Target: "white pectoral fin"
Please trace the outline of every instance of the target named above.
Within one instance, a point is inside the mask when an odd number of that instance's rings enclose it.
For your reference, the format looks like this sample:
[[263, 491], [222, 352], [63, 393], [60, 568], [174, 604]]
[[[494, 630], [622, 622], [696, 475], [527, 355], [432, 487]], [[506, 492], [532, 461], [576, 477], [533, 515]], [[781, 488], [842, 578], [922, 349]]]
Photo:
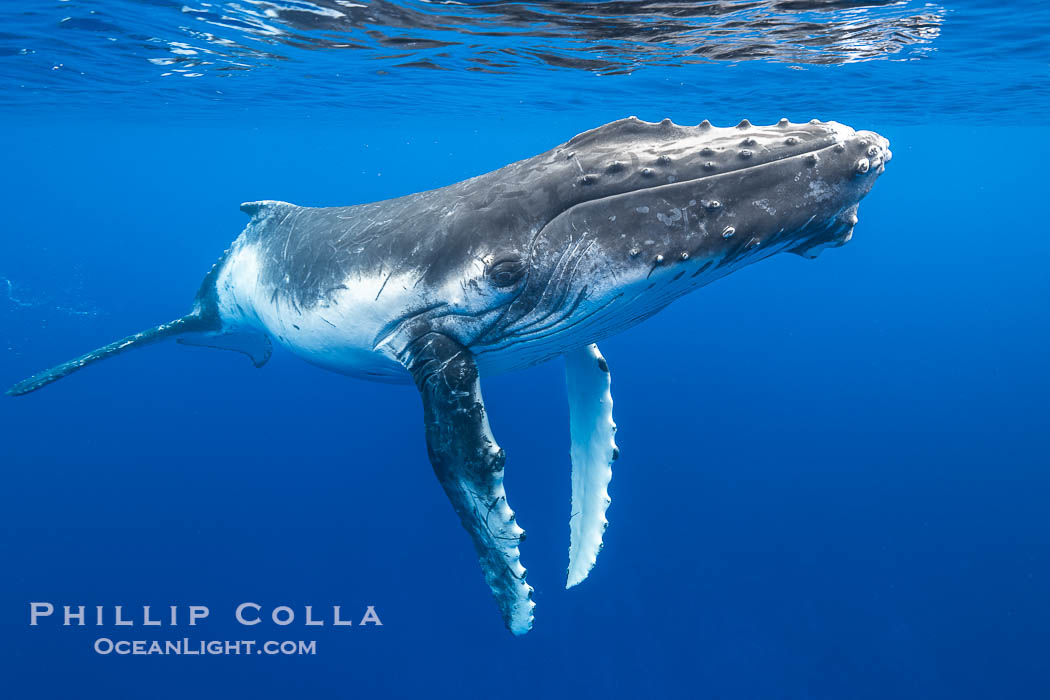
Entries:
[[619, 456], [614, 439], [616, 428], [612, 415], [611, 379], [607, 363], [595, 344], [565, 354], [566, 377], [570, 419], [572, 475], [572, 508], [570, 522], [569, 564], [566, 588], [579, 584], [586, 578], [595, 564], [602, 545], [602, 536], [608, 524], [605, 514], [610, 502], [608, 487], [612, 477], [611, 463]]

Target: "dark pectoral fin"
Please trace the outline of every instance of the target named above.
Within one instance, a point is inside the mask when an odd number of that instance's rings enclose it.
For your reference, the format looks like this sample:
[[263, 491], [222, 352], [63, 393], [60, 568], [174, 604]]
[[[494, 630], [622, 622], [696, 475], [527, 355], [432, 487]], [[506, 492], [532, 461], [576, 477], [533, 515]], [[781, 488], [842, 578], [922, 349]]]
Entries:
[[525, 581], [525, 568], [521, 565], [518, 545], [524, 538], [524, 531], [518, 526], [508, 505], [503, 485], [504, 452], [496, 443], [489, 427], [481, 394], [477, 367], [470, 351], [447, 336], [431, 333], [417, 340], [409, 347], [403, 360], [413, 375], [423, 401], [428, 452], [435, 472], [463, 525], [472, 537], [486, 580], [496, 599], [508, 628], [515, 634], [524, 634], [532, 627], [532, 588]]

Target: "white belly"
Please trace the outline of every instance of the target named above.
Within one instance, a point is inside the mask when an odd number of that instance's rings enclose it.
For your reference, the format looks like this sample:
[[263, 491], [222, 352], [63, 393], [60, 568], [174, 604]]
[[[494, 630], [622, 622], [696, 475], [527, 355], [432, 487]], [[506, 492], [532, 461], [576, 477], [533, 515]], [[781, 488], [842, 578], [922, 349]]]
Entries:
[[236, 241], [217, 282], [220, 314], [226, 324], [252, 327], [266, 333], [279, 343], [309, 362], [335, 372], [376, 381], [411, 383], [411, 377], [387, 345], [375, 346], [376, 340], [392, 318], [400, 317], [415, 299], [408, 289], [408, 282], [388, 275], [364, 276], [346, 280], [344, 289], [335, 290], [328, 298], [307, 309], [299, 309], [284, 296], [274, 294], [260, 285], [260, 263], [256, 248]]

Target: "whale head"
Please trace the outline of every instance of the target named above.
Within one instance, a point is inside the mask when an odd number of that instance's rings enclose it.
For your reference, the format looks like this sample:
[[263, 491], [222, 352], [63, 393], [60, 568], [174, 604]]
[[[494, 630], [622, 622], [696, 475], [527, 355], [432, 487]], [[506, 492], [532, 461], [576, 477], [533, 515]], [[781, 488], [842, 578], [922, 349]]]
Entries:
[[532, 233], [527, 247], [509, 256], [494, 255], [485, 262], [491, 283], [512, 289], [496, 320], [472, 344], [479, 356], [515, 347], [526, 348], [528, 357], [513, 364], [536, 363], [575, 345], [594, 342], [648, 318], [675, 299], [738, 268], [784, 250], [808, 257], [851, 240], [859, 204], [891, 158], [888, 140], [871, 131], [858, 131], [837, 122], [792, 123], [785, 119], [771, 126], [755, 126], [746, 121], [721, 129], [706, 121], [696, 126], [678, 126], [668, 120], [651, 124], [631, 117], [584, 133], [544, 156], [543, 173], [559, 181], [533, 185], [548, 192], [552, 211], [549, 219]]

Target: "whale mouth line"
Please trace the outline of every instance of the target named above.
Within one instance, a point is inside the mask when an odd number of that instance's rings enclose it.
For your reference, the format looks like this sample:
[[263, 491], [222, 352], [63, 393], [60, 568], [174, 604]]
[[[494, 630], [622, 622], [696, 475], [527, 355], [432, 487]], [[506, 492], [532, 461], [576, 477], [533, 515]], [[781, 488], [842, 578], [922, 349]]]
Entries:
[[[833, 154], [840, 159], [844, 146], [858, 135], [853, 129], [846, 132], [835, 128], [836, 138], [829, 143], [805, 150], [772, 157], [768, 160], [718, 173], [702, 174], [696, 177], [668, 183], [650, 185], [577, 203], [560, 212], [539, 230], [534, 239], [538, 239], [555, 221], [581, 207], [598, 205], [641, 193], [651, 192], [657, 197], [673, 188], [687, 187], [708, 182], [717, 184], [720, 178], [732, 176], [739, 177], [743, 174], [798, 159], [799, 169], [812, 168], [824, 161], [823, 156]], [[520, 343], [539, 341], [567, 330], [562, 324], [571, 314], [571, 310], [554, 322], [535, 327], [548, 319], [565, 305], [560, 304], [543, 316], [515, 329], [495, 343], [488, 343], [480, 353], [494, 352]], [[862, 171], [843, 168], [843, 162], [834, 163], [835, 176], [845, 178], [877, 176], [892, 157], [888, 141], [883, 137], [873, 135], [876, 141], [871, 145], [878, 148], [878, 154], [869, 154], [870, 160], [862, 159], [869, 166]], [[764, 245], [762, 250], [769, 254], [793, 245], [790, 241], [782, 240], [772, 246]], [[813, 242], [809, 247], [816, 249], [836, 245], [834, 241]], [[846, 233], [842, 236], [840, 245], [849, 240], [854, 221], [845, 227]], [[814, 215], [801, 228], [807, 227], [814, 222]], [[870, 138], [862, 135], [861, 146]], [[581, 320], [575, 320], [570, 326], [578, 325]], [[581, 301], [577, 297], [576, 306]], [[721, 262], [715, 267], [722, 267]], [[771, 239], [765, 243], [773, 243]]]

